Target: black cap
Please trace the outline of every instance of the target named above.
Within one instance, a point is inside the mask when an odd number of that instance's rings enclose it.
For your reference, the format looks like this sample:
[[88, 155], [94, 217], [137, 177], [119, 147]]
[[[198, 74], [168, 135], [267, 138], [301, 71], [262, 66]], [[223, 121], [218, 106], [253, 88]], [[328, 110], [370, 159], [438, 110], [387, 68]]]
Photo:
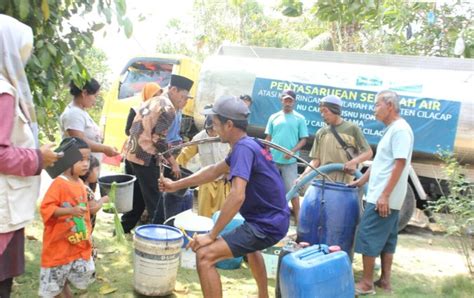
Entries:
[[170, 86], [175, 86], [175, 87], [189, 91], [192, 87], [194, 82], [191, 80], [183, 76], [173, 74], [172, 76], [171, 74]]

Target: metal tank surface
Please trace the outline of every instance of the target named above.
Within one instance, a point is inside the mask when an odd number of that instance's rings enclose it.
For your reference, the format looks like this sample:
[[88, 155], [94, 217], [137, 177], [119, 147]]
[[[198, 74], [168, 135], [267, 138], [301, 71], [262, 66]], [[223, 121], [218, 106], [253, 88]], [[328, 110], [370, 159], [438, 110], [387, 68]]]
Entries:
[[439, 149], [454, 150], [462, 164], [472, 164], [474, 160], [474, 101], [471, 90], [474, 85], [474, 60], [465, 59], [330, 52], [235, 46], [222, 46], [216, 55], [209, 57], [202, 65], [195, 106], [195, 121], [202, 126], [203, 117], [200, 113], [206, 104], [212, 104], [220, 95], [233, 95], [250, 94], [253, 99], [250, 118], [249, 135], [262, 137], [268, 117], [281, 109], [279, 96], [284, 89], [293, 89], [297, 95], [295, 110], [305, 116], [311, 136], [324, 124], [319, 114], [319, 100], [326, 95], [332, 94], [340, 96], [343, 100], [343, 118], [358, 124], [371, 145], [375, 146], [381, 138], [384, 127], [373, 118], [373, 108], [376, 93], [384, 89], [395, 90], [401, 97], [401, 114], [411, 125], [415, 134], [415, 151], [413, 162], [421, 164], [420, 169], [425, 172], [422, 176], [434, 177], [440, 171], [422, 164], [440, 164], [435, 155]]

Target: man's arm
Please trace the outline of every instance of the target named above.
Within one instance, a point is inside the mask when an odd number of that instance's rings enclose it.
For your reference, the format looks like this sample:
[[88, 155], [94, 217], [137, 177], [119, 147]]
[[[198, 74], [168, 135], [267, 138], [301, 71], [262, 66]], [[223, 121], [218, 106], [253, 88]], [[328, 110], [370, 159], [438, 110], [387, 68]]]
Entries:
[[358, 164], [360, 164], [367, 160], [371, 159], [373, 155], [373, 152], [371, 148], [369, 146], [368, 150], [365, 151], [360, 154], [351, 160], [345, 163], [344, 166], [344, 170], [350, 173], [353, 173], [355, 170]]
[[362, 187], [368, 181], [370, 177], [370, 173], [371, 169], [370, 166], [363, 175], [358, 179], [348, 184], [350, 186]]
[[386, 217], [390, 214], [389, 203], [389, 199], [392, 192], [399, 180], [406, 163], [406, 159], [396, 159], [391, 175], [382, 193], [378, 199], [376, 205], [375, 210], [378, 210], [380, 217]]
[[247, 181], [237, 176], [233, 178], [232, 183], [231, 189], [221, 209], [221, 212], [216, 223], [213, 228], [209, 234], [211, 239], [215, 240], [219, 234], [224, 228], [233, 218], [237, 214], [245, 199], [245, 193]]
[[89, 146], [92, 152], [99, 152], [103, 153], [107, 156], [111, 157], [119, 154], [121, 153], [116, 150], [116, 148], [95, 142], [86, 137], [83, 131], [76, 130], [72, 129], [67, 129], [67, 134], [71, 137], [76, 137], [81, 139], [85, 141]]
[[186, 188], [192, 186], [201, 185], [215, 180], [222, 175], [228, 173], [229, 167], [225, 161], [218, 162], [219, 163], [205, 167], [201, 169], [193, 174], [185, 178], [175, 181], [167, 178], [159, 179], [159, 185], [160, 191], [165, 192], [174, 192], [180, 189]]
[[352, 173], [356, 170], [357, 164], [360, 164], [367, 160], [371, 159], [373, 156], [373, 152], [371, 148], [361, 130], [359, 127], [356, 127], [354, 134], [355, 141], [355, 145], [361, 153], [357, 156], [344, 164], [344, 171], [348, 173]]
[[210, 233], [203, 235], [196, 235], [193, 239], [188, 245], [194, 251], [196, 251], [202, 247], [210, 244], [214, 242], [217, 238], [219, 234], [224, 228], [232, 219], [236, 215], [243, 203], [245, 199], [245, 192], [247, 181], [237, 176], [232, 179], [232, 186], [230, 192], [225, 201], [218, 219]]
[[301, 138], [299, 142], [290, 150], [295, 153], [305, 146], [307, 142], [307, 138]]
[[[306, 167], [303, 173], [299, 176], [297, 180], [295, 180], [295, 184], [296, 184], [303, 179], [306, 175], [312, 171], [313, 171], [313, 169], [309, 167]], [[310, 161], [310, 165], [314, 167], [314, 168], [318, 168], [320, 164], [320, 160], [318, 159], [313, 159]]]

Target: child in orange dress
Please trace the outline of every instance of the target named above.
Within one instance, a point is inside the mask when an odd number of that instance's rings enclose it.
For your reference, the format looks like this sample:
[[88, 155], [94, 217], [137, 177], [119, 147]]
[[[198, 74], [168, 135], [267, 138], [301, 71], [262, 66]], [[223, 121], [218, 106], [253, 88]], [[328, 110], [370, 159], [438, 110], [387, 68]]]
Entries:
[[[80, 177], [88, 172], [90, 160], [90, 149], [86, 142], [78, 138], [74, 138], [83, 158], [55, 179], [50, 186], [41, 204], [40, 211], [44, 223], [43, 246], [41, 260], [39, 295], [43, 297], [52, 297], [60, 295], [67, 297], [72, 297], [72, 293], [69, 287], [69, 283], [80, 289], [85, 289], [94, 281], [95, 265], [91, 257], [92, 249], [90, 237], [92, 228], [86, 188]], [[62, 143], [68, 142], [72, 138], [65, 138]]]

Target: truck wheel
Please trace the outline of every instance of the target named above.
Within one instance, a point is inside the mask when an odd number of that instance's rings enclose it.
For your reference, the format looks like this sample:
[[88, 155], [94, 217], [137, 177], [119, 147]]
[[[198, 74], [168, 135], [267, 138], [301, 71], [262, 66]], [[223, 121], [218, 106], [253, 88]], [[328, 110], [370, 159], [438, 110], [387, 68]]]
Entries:
[[403, 230], [407, 225], [413, 214], [416, 207], [416, 201], [415, 194], [411, 185], [409, 184], [408, 184], [406, 197], [399, 213], [399, 219], [398, 230], [399, 232]]

